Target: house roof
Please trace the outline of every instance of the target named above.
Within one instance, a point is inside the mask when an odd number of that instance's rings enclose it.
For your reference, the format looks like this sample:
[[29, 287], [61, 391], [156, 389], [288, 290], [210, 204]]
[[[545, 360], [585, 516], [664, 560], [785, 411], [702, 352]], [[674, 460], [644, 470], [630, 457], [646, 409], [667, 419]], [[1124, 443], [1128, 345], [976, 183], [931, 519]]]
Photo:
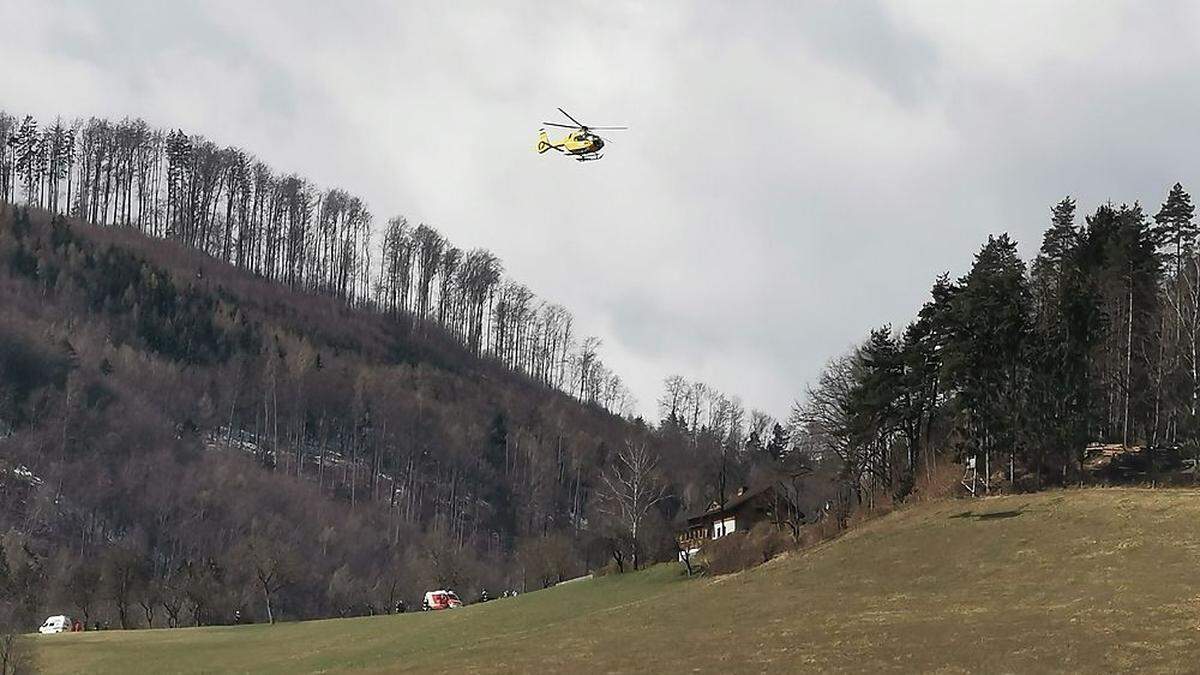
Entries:
[[755, 488], [746, 490], [739, 495], [731, 499], [726, 500], [724, 506], [716, 505], [715, 507], [711, 505], [707, 510], [689, 517], [688, 519], [689, 523], [736, 511], [750, 501], [772, 489], [774, 486], [768, 483]]

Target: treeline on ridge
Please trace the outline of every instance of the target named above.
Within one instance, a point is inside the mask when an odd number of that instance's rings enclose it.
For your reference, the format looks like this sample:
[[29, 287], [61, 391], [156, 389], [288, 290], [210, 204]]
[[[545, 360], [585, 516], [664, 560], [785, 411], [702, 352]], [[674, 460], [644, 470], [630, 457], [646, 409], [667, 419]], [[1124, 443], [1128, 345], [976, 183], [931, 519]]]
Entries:
[[1200, 343], [1200, 259], [1196, 250], [1197, 229], [1191, 196], [1177, 183], [1152, 219], [1137, 205], [1103, 204], [1078, 224], [1074, 199], [1066, 198], [1054, 207], [1037, 256], [1027, 267], [1010, 236], [989, 237], [967, 274], [956, 280], [941, 275], [917, 317], [900, 332], [886, 325], [874, 330], [859, 347], [831, 361], [794, 407], [790, 420], [797, 444], [811, 454], [836, 459], [842, 478], [861, 502], [884, 496], [903, 498], [939, 455], [958, 461], [973, 458], [984, 485], [1006, 490], [1091, 482], [1086, 465], [1088, 444], [1111, 444], [1139, 450], [1135, 476], [1152, 485], [1166, 469], [1200, 457], [1198, 350]]
[[485, 354], [587, 402], [594, 402], [621, 414], [631, 414], [636, 405], [622, 381], [600, 359], [598, 338], [574, 334], [572, 313], [560, 305], [540, 300], [524, 285], [504, 277], [502, 261], [487, 249], [460, 249], [427, 224], [412, 225], [402, 216], [392, 217], [380, 229], [365, 202], [341, 189], [321, 189], [299, 175], [279, 173], [242, 148], [222, 147], [200, 135], [154, 129], [142, 120], [111, 121], [94, 118], [42, 126], [31, 115], [20, 119], [0, 111], [0, 203], [23, 203], [94, 224], [134, 228], [152, 236], [175, 241], [289, 288], [332, 296], [356, 307], [367, 307], [415, 326], [436, 324], [478, 354]]

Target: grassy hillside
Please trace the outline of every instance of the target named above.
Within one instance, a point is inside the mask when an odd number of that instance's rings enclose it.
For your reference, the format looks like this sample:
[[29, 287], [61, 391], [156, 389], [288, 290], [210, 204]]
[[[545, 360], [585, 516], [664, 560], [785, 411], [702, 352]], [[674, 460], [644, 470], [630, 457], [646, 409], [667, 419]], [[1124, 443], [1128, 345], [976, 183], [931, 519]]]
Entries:
[[34, 638], [40, 668], [48, 672], [209, 671], [301, 672], [351, 670], [374, 672], [402, 670], [427, 671], [683, 672], [810, 670], [983, 672], [1192, 670], [1200, 657], [1200, 492], [1114, 489], [1059, 492], [924, 505], [889, 515], [814, 550], [781, 558], [755, 570], [722, 578], [687, 580], [671, 564], [633, 575], [579, 582], [455, 612], [258, 626], [101, 633]]

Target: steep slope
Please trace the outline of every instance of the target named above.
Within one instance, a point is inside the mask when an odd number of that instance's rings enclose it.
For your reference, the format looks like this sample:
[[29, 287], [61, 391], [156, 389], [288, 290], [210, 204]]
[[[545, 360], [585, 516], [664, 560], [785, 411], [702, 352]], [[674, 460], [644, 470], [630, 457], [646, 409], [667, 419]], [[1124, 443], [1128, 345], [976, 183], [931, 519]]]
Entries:
[[653, 672], [840, 671], [877, 672], [1191, 671], [1200, 655], [1195, 637], [1200, 621], [1200, 530], [1200, 492], [1111, 489], [1056, 492], [928, 504], [891, 514], [824, 545], [731, 577], [685, 580], [674, 565], [664, 565], [642, 573], [584, 581], [454, 612], [261, 626], [34, 637], [40, 666], [49, 672], [123, 672], [135, 666], [182, 672], [209, 670], [272, 672], [356, 671], [471, 672]]
[[[99, 228], [52, 218], [42, 212], [0, 208], [0, 547], [14, 573], [19, 625], [54, 607], [116, 626], [216, 623], [268, 618], [259, 572], [278, 570], [275, 614], [290, 618], [368, 614], [416, 600], [427, 585], [449, 585], [472, 597], [481, 588], [521, 587], [525, 572], [552, 577], [579, 574], [606, 555], [580, 526], [591, 511], [598, 466], [637, 429], [627, 421], [466, 350], [437, 327], [350, 308], [338, 299], [285, 289], [192, 250], [121, 227]], [[546, 569], [531, 569], [535, 556], [513, 561], [531, 538]]]

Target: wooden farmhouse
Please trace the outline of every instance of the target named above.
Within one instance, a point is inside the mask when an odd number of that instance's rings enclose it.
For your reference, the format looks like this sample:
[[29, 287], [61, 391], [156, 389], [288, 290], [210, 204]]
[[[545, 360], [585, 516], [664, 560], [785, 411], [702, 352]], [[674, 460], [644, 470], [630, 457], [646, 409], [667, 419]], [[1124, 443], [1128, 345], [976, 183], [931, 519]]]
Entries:
[[676, 536], [679, 546], [679, 557], [682, 562], [685, 556], [694, 555], [706, 541], [717, 539], [732, 533], [749, 530], [762, 521], [772, 522], [776, 499], [773, 485], [768, 484], [755, 489], [740, 488], [734, 497], [726, 500], [723, 506], [717, 501], [712, 502], [703, 513], [689, 517], [687, 521], [687, 529]]

